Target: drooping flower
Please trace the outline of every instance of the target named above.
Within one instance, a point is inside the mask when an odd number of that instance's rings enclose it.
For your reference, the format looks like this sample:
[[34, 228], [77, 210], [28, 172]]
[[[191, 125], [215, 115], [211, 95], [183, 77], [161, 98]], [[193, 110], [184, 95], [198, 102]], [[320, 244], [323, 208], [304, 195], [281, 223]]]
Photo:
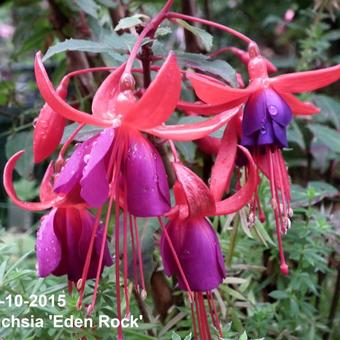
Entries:
[[291, 94], [314, 90], [337, 81], [340, 77], [340, 65], [319, 70], [295, 73], [268, 78], [267, 65], [256, 44], [251, 42], [248, 49], [250, 58], [248, 68], [250, 82], [247, 88], [241, 89], [232, 88], [218, 83], [200, 75], [191, 73], [187, 75], [191, 82], [199, 98], [210, 105], [217, 106], [224, 106], [239, 100], [245, 104], [242, 123], [242, 144], [249, 148], [259, 168], [269, 180], [272, 194], [272, 203], [276, 224], [276, 228], [279, 246], [282, 273], [288, 274], [288, 267], [285, 261], [282, 247], [281, 234], [286, 232], [290, 225], [291, 210], [290, 205], [290, 189], [288, 173], [280, 150], [287, 145], [286, 129], [291, 119], [293, 114], [309, 115], [319, 112], [319, 109], [309, 102], [302, 102]]
[[[69, 280], [75, 283], [81, 278], [91, 238], [92, 230], [95, 224], [95, 217], [85, 209], [68, 207], [66, 208], [53, 208], [47, 215], [43, 216], [37, 235], [36, 247], [38, 276], [45, 277], [51, 274], [58, 276], [67, 275]], [[96, 277], [98, 269], [99, 256], [103, 237], [103, 229], [100, 225], [96, 233], [95, 246], [91, 256], [90, 266], [87, 279], [92, 279]], [[104, 260], [100, 270], [101, 272], [104, 266], [112, 266], [112, 260], [106, 243], [104, 254]]]
[[[92, 279], [97, 275], [102, 273], [103, 267], [112, 265], [112, 260], [107, 246], [106, 235], [103, 234], [103, 229], [99, 224], [99, 218], [94, 216], [86, 210], [85, 202], [80, 197], [80, 187], [76, 186], [65, 195], [60, 195], [54, 192], [51, 180], [54, 176], [53, 163], [51, 162], [45, 173], [44, 177], [40, 186], [40, 202], [29, 202], [21, 201], [17, 196], [14, 189], [12, 181], [13, 171], [17, 161], [23, 153], [22, 150], [11, 157], [5, 167], [4, 172], [4, 186], [7, 193], [14, 203], [24, 209], [32, 211], [38, 211], [52, 208], [49, 213], [42, 217], [36, 244], [37, 262], [38, 276], [45, 277], [51, 274], [58, 276], [67, 275], [69, 281], [76, 283], [81, 277], [87, 257], [90, 258], [88, 275], [85, 279]], [[90, 248], [89, 244], [95, 228], [95, 248]], [[104, 260], [99, 269], [99, 256], [102, 251]]]
[[[223, 257], [217, 236], [210, 223], [206, 218], [191, 218], [183, 221], [176, 219], [171, 220], [166, 227], [167, 232], [171, 240], [189, 284], [191, 290], [197, 292], [205, 292], [217, 288], [222, 282], [226, 274]], [[175, 275], [179, 283], [180, 289], [187, 290], [177, 266], [173, 259], [169, 245], [164, 235], [161, 240], [161, 253], [165, 269], [165, 273], [169, 276]]]
[[[210, 190], [199, 177], [179, 161], [174, 146], [172, 146], [175, 159], [173, 166], [177, 179], [174, 188], [174, 192], [176, 200], [176, 205], [167, 215], [170, 221], [163, 227], [163, 221], [159, 219], [163, 231], [161, 239], [161, 254], [166, 274], [176, 276], [180, 288], [187, 291], [195, 303], [197, 315], [197, 319], [192, 308], [192, 313], [195, 337], [199, 334], [203, 339], [211, 337], [209, 324], [207, 318], [203, 295], [207, 297], [212, 323], [222, 336], [221, 328], [214, 305], [214, 300], [210, 291], [216, 289], [222, 282], [226, 274], [223, 258], [217, 235], [205, 216], [228, 214], [238, 210], [250, 201], [257, 184], [257, 175], [253, 161], [248, 151], [240, 146], [249, 162], [248, 182], [233, 195], [228, 198], [221, 200], [227, 185], [225, 181], [229, 176], [221, 176], [222, 162], [225, 172], [231, 173], [234, 166], [225, 156], [233, 158], [233, 150], [224, 136], [218, 159], [217, 168], [213, 171], [211, 181], [212, 186]], [[235, 152], [238, 145], [235, 144]]]

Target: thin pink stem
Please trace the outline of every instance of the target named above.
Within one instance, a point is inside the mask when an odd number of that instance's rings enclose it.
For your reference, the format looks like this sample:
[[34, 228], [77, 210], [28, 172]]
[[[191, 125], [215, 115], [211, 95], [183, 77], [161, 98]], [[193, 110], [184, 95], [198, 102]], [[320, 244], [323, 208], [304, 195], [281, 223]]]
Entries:
[[278, 206], [277, 206], [279, 203], [276, 198], [275, 175], [274, 170], [273, 158], [270, 148], [268, 148], [267, 151], [269, 153], [270, 175], [270, 185], [272, 196], [272, 200], [277, 202], [272, 202], [273, 207], [276, 225], [277, 240], [278, 242], [280, 261], [281, 262], [280, 267], [281, 271], [284, 275], [288, 275], [288, 267], [285, 260], [282, 243], [281, 234], [281, 230], [279, 221], [278, 210]]
[[248, 44], [253, 43], [255, 42], [245, 35], [231, 28], [224, 25], [220, 24], [207, 20], [182, 14], [174, 12], [170, 12], [166, 14], [166, 18], [171, 19], [180, 19], [195, 22], [214, 27], [230, 34], [243, 41]]
[[77, 303], [77, 308], [80, 309], [82, 305], [82, 302], [85, 290], [85, 285], [88, 274], [90, 264], [93, 250], [94, 242], [99, 224], [102, 208], [99, 208], [96, 214], [95, 221], [91, 237], [88, 251], [87, 252], [86, 258], [82, 275], [80, 282], [78, 280], [77, 287], [80, 292], [79, 297]]
[[139, 36], [131, 52], [126, 65], [125, 69], [125, 73], [131, 73], [132, 66], [134, 61], [135, 60], [140, 47], [145, 37], [146, 37], [151, 34], [152, 35], [157, 28], [165, 18], [166, 14], [169, 10], [173, 3], [173, 0], [168, 0], [164, 7], [162, 9], [157, 16], [154, 17], [147, 25], [143, 30]]
[[193, 293], [188, 282], [185, 274], [174, 247], [170, 237], [165, 227], [161, 218], [162, 217], [158, 217], [158, 218], [162, 231], [164, 234], [168, 243], [177, 266], [183, 281], [185, 285], [188, 292], [190, 301], [192, 302], [194, 297], [193, 294]]
[[76, 136], [79, 132], [86, 124], [84, 123], [80, 124], [79, 125], [72, 133], [65, 142], [60, 151], [56, 162], [56, 170], [59, 171], [59, 170], [62, 166], [64, 162], [64, 156], [67, 150], [70, 145], [74, 140]]
[[137, 252], [139, 268], [142, 291], [141, 294], [143, 299], [144, 297], [145, 299], [146, 291], [144, 277], [143, 264], [141, 247], [140, 242], [139, 234], [139, 230], [137, 222], [137, 218], [134, 216], [133, 215], [134, 227], [135, 231], [136, 243]]

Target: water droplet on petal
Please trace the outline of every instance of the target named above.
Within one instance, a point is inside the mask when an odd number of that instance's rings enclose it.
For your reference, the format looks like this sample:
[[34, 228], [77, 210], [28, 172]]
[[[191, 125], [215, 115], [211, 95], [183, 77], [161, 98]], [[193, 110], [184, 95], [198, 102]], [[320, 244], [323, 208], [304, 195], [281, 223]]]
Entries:
[[84, 157], [84, 162], [87, 163], [88, 163], [90, 159], [90, 155], [88, 154], [87, 153]]
[[260, 130], [261, 135], [262, 134], [266, 134], [267, 130], [266, 130], [265, 126], [262, 126]]
[[269, 105], [268, 108], [269, 113], [273, 116], [277, 115], [278, 113], [278, 108], [274, 105]]

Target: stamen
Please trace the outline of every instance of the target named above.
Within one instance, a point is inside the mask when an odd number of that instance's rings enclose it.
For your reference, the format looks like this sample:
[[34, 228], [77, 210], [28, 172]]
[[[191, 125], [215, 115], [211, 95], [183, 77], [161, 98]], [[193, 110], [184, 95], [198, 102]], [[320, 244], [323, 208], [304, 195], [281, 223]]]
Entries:
[[72, 295], [73, 287], [73, 282], [69, 280], [68, 281], [68, 291], [69, 295]]
[[132, 217], [133, 216], [129, 215], [129, 223], [131, 239], [131, 244], [133, 260], [133, 269], [134, 285], [137, 291], [138, 291], [138, 287], [137, 266], [137, 259], [135, 246], [134, 233]]
[[77, 284], [77, 287], [80, 292], [78, 300], [76, 305], [77, 309], [81, 309], [82, 305], [82, 301], [84, 296], [85, 289], [85, 285], [88, 274], [90, 264], [93, 250], [94, 242], [99, 224], [102, 210], [102, 207], [98, 209], [95, 217], [95, 221], [91, 237], [89, 246], [86, 257], [81, 280], [79, 286]]
[[146, 297], [146, 293], [144, 277], [143, 265], [141, 247], [140, 248], [139, 230], [137, 220], [138, 219], [134, 216], [133, 215], [135, 233], [136, 241], [137, 253], [138, 257], [138, 261], [140, 274], [140, 278], [142, 290], [141, 295], [144, 300]]
[[127, 200], [126, 193], [127, 195], [126, 188], [126, 181], [125, 179], [124, 192], [124, 197], [123, 218], [123, 254], [124, 286], [124, 292], [126, 303], [126, 315], [130, 315], [130, 305], [129, 301], [128, 282], [128, 247], [127, 242], [128, 244], [127, 235]]
[[96, 276], [94, 291], [93, 292], [91, 305], [87, 308], [87, 315], [91, 315], [92, 312], [95, 306], [98, 288], [101, 274], [103, 265], [103, 260], [105, 248], [106, 246], [106, 242], [108, 227], [110, 220], [111, 212], [114, 199], [112, 195], [109, 200], [108, 209], [106, 215], [105, 223], [103, 232], [103, 236], [101, 244], [100, 254], [99, 258], [97, 271]]
[[166, 238], [170, 248], [175, 261], [178, 268], [183, 281], [185, 286], [186, 286], [187, 292], [188, 290], [189, 301], [192, 302], [194, 298], [194, 296], [191, 289], [178, 257], [175, 249], [172, 242], [170, 237], [160, 217], [158, 217], [158, 218], [162, 231], [164, 234]]
[[203, 338], [206, 339], [211, 340], [211, 336], [210, 329], [207, 318], [202, 292], [198, 292], [197, 294], [199, 302], [201, 318], [202, 318], [202, 325], [204, 332], [206, 336], [206, 337]]
[[207, 291], [206, 293], [209, 307], [212, 320], [214, 325], [218, 331], [221, 338], [223, 337], [223, 335], [221, 325], [218, 316], [214, 299], [212, 295], [211, 291]]
[[279, 251], [280, 261], [281, 263], [280, 268], [281, 272], [285, 275], [288, 275], [288, 267], [286, 263], [284, 255], [283, 250], [281, 235], [281, 231], [278, 213], [278, 208], [277, 203], [273, 204], [276, 200], [277, 193], [275, 179], [274, 167], [273, 160], [273, 156], [272, 152], [269, 147], [266, 150], [269, 157], [270, 171], [270, 184], [272, 196], [272, 202], [274, 213], [276, 224], [276, 229]]

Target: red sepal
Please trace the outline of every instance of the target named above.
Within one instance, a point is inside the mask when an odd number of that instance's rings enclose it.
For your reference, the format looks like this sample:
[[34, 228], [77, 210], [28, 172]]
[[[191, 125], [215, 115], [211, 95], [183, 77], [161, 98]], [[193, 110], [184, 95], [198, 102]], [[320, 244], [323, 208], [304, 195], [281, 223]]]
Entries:
[[[40, 112], [35, 125], [33, 137], [33, 154], [35, 163], [40, 163], [51, 155], [55, 150], [58, 146], [61, 140], [64, 130], [66, 123], [66, 119], [61, 115], [57, 114], [46, 102], [40, 111]], [[67, 89], [69, 82], [69, 78], [64, 78], [58, 87], [56, 91], [61, 98], [64, 99], [67, 97]]]
[[155, 128], [144, 130], [146, 132], [161, 138], [174, 140], [181, 141], [189, 141], [199, 139], [209, 135], [220, 128], [224, 125], [233, 117], [238, 113], [240, 108], [237, 107], [233, 109], [220, 113], [222, 114], [217, 115], [212, 118], [202, 122], [198, 122], [189, 124], [168, 125], [163, 125]]
[[235, 212], [239, 210], [251, 200], [254, 192], [256, 191], [258, 183], [258, 177], [255, 163], [250, 154], [248, 150], [242, 146], [238, 145], [240, 149], [245, 155], [248, 161], [248, 172], [247, 174], [248, 176], [246, 184], [238, 191], [230, 197], [222, 201], [216, 202], [216, 210], [215, 215], [222, 215], [229, 214]]
[[124, 123], [131, 125], [138, 129], [149, 129], [157, 126], [165, 122], [173, 112], [180, 97], [181, 87], [181, 72], [177, 64], [175, 54], [171, 51], [167, 58], [153, 81], [144, 93], [142, 97], [133, 105], [131, 109], [124, 118]]
[[218, 201], [222, 198], [224, 191], [229, 191], [228, 189], [230, 182], [234, 166], [236, 156], [237, 146], [237, 121], [238, 117], [234, 117], [229, 123], [224, 132], [219, 150], [214, 164], [212, 168], [211, 178], [210, 183], [210, 189], [213, 196], [216, 201]]
[[34, 66], [36, 81], [41, 95], [49, 106], [56, 112], [61, 115], [68, 119], [76, 122], [94, 125], [102, 127], [109, 127], [112, 125], [112, 121], [102, 120], [96, 117], [90, 115], [84, 112], [78, 110], [74, 108], [65, 102], [58, 94], [54, 89], [52, 84], [48, 77], [47, 73], [42, 62], [40, 50], [36, 55]]
[[271, 86], [273, 86], [278, 92], [299, 93], [303, 92], [312, 91], [326, 86], [340, 79], [340, 65], [335, 66], [318, 70], [299, 72], [288, 74], [281, 75], [270, 79]]
[[315, 114], [320, 112], [320, 109], [311, 103], [309, 102], [303, 102], [301, 101], [293, 95], [289, 93], [280, 93], [280, 95], [286, 102], [289, 106], [293, 113], [293, 114], [298, 115], [310, 115]]
[[256, 90], [258, 86], [257, 85], [253, 86], [251, 85], [244, 89], [233, 88], [227, 85], [223, 85], [211, 80], [206, 77], [200, 75], [195, 73], [187, 73], [187, 77], [190, 81], [198, 97], [203, 101], [209, 104], [225, 104], [242, 98], [244, 103], [247, 100], [248, 96]]
[[92, 102], [92, 108], [93, 116], [100, 119], [106, 120], [110, 120], [116, 114], [115, 109], [115, 104], [116, 98], [119, 93], [120, 89], [120, 79], [124, 71], [125, 67], [125, 63], [124, 63], [107, 77], [100, 86], [96, 92]]
[[185, 195], [189, 211], [189, 217], [201, 217], [211, 215], [213, 215], [215, 211], [215, 202], [211, 193], [209, 189], [199, 176], [198, 176], [188, 168], [181, 163], [177, 162], [172, 164], [175, 171], [177, 179], [181, 186]]
[[49, 201], [53, 200], [56, 196], [56, 194], [53, 190], [53, 184], [51, 183], [51, 179], [52, 179], [54, 175], [54, 171], [53, 162], [50, 162], [50, 163], [45, 173], [41, 183], [39, 193], [40, 201], [43, 202]]
[[22, 156], [25, 151], [21, 150], [12, 156], [8, 161], [5, 166], [3, 175], [3, 179], [4, 187], [7, 193], [10, 198], [16, 205], [25, 210], [34, 211], [46, 210], [61, 203], [65, 199], [58, 196], [48, 201], [40, 202], [26, 202], [19, 199], [16, 194], [15, 189], [13, 185], [13, 171], [15, 167], [17, 160]]

